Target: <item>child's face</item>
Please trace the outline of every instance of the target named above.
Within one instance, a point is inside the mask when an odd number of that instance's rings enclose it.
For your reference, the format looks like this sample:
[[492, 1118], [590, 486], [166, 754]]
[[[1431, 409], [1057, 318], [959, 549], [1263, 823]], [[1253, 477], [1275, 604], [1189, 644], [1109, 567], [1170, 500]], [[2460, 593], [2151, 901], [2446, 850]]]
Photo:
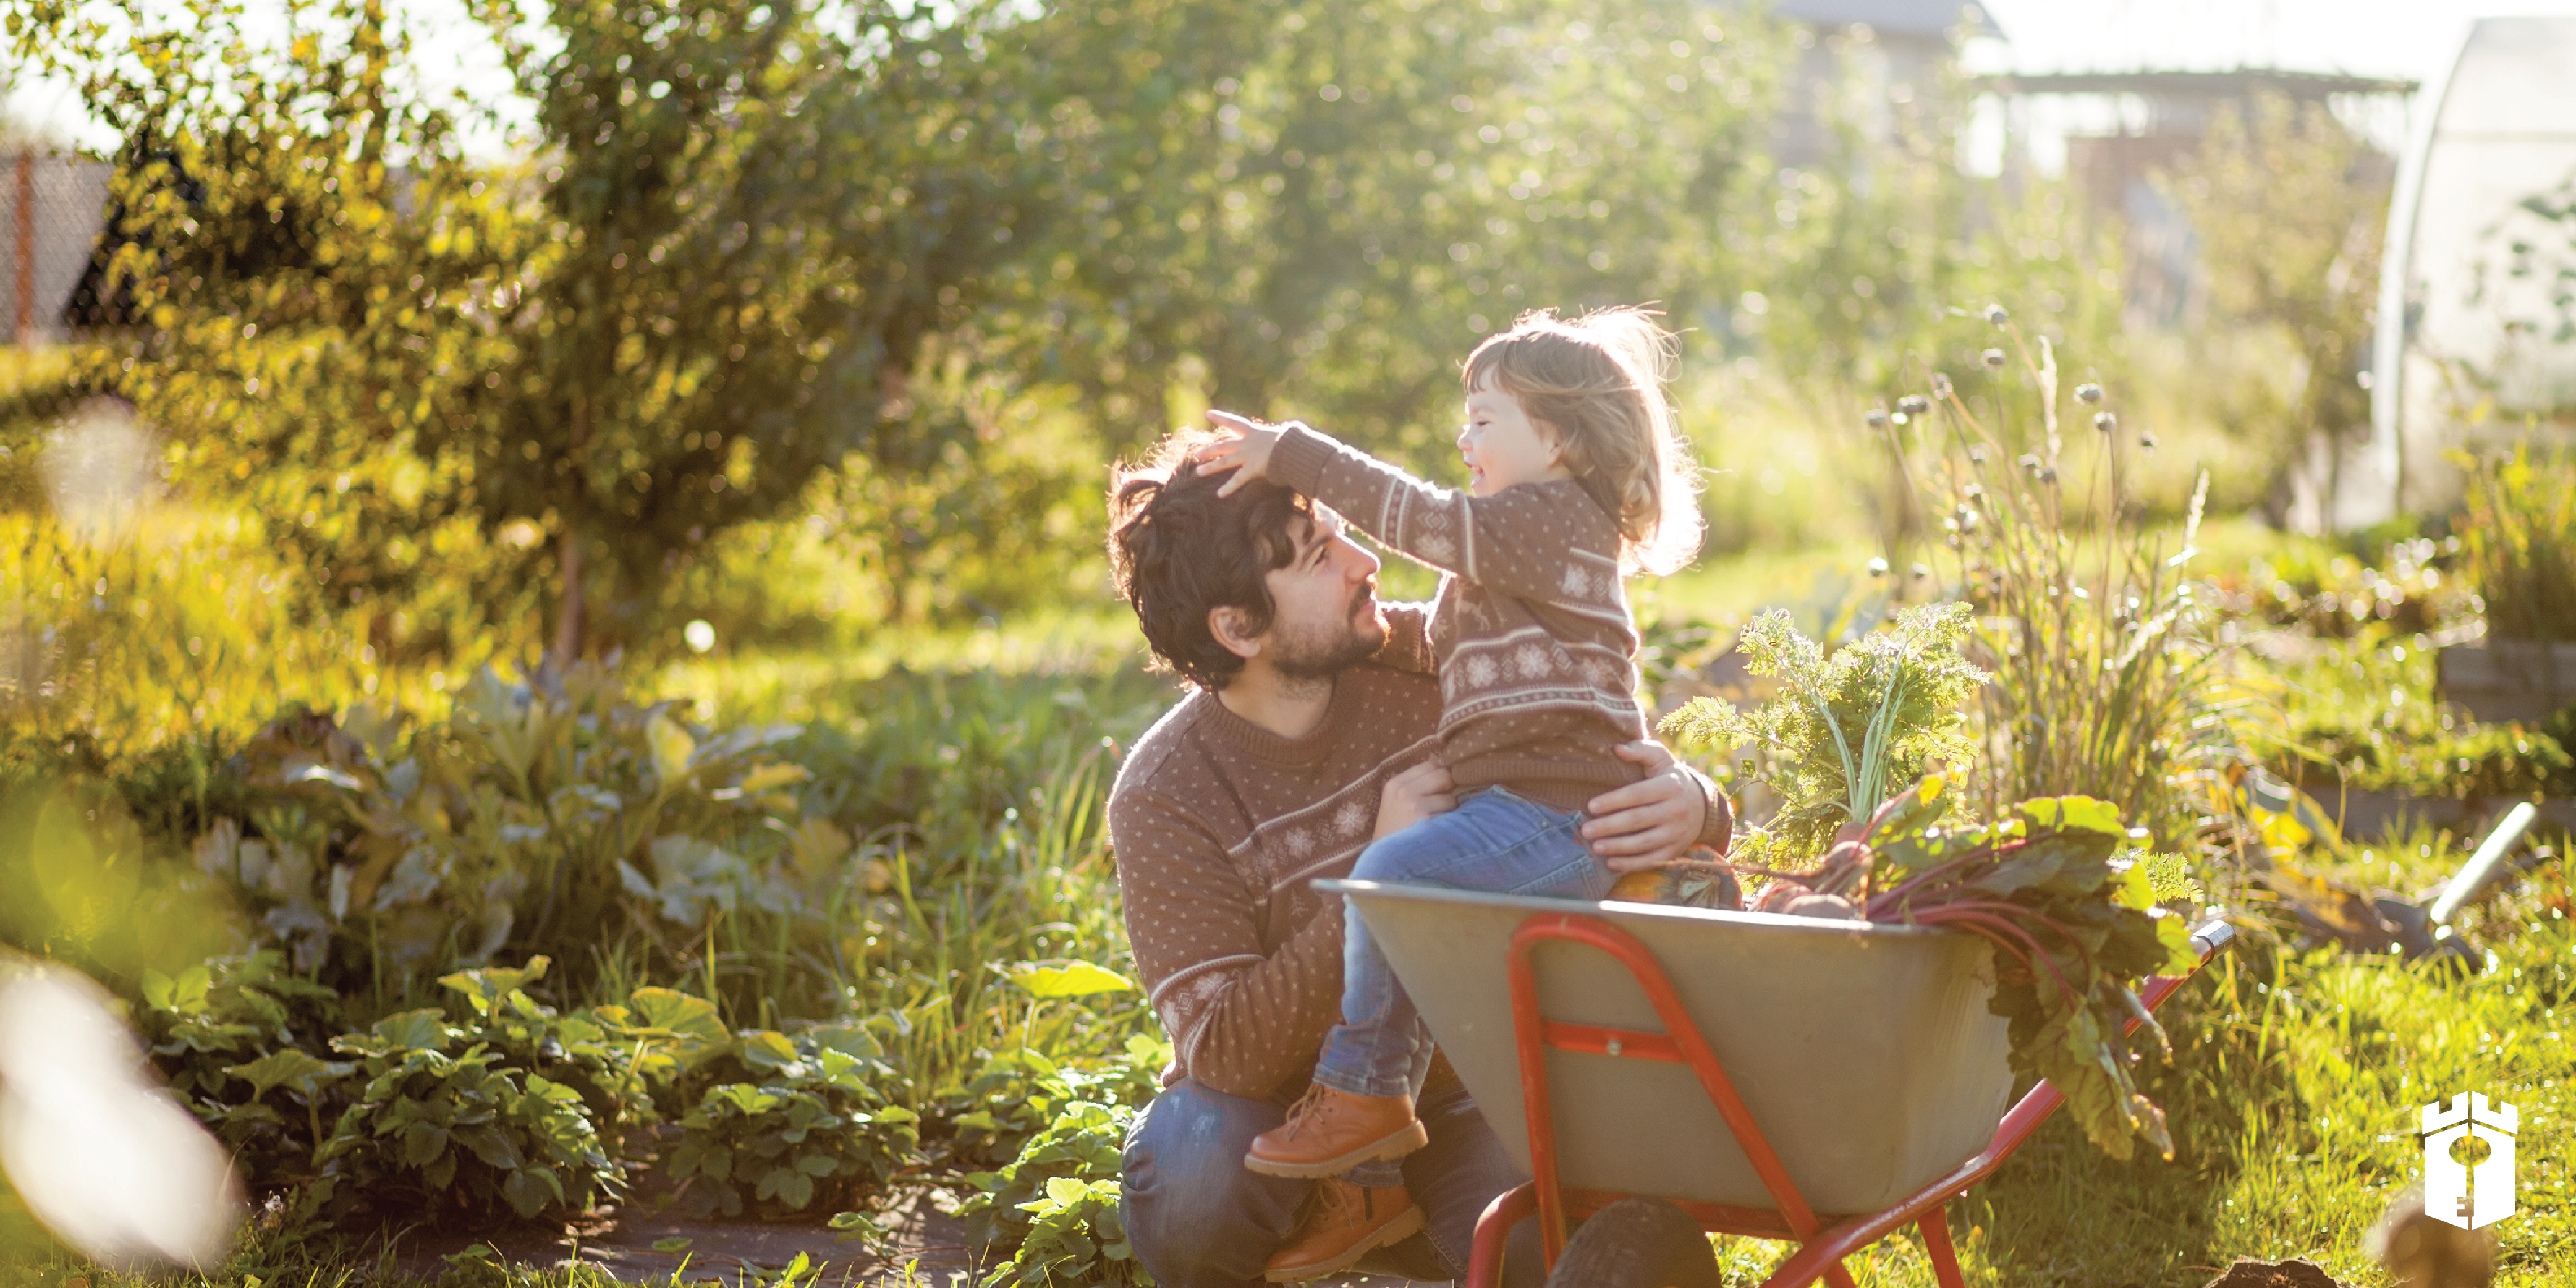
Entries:
[[1467, 421], [1457, 441], [1470, 473], [1470, 490], [1476, 496], [1491, 496], [1511, 486], [1571, 477], [1561, 464], [1561, 439], [1552, 427], [1530, 420], [1515, 397], [1488, 380], [1469, 393], [1466, 402]]

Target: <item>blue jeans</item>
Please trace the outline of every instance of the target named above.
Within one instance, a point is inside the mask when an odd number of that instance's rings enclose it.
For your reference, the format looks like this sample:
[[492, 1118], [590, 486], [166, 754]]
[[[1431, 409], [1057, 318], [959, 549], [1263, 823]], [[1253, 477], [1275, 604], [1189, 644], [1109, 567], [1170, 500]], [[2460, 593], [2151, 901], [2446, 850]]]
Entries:
[[[1430, 817], [1369, 845], [1356, 860], [1351, 876], [1368, 881], [1425, 883], [1503, 893], [1598, 899], [1608, 892], [1613, 876], [1588, 849], [1577, 830], [1583, 818], [1529, 802], [1497, 786], [1476, 790], [1450, 812]], [[1426, 1027], [1354, 907], [1347, 912], [1342, 1020], [1329, 1032], [1313, 1080], [1356, 1096], [1408, 1095], [1421, 1085], [1433, 1045]]]
[[[1229, 1096], [1188, 1079], [1163, 1091], [1130, 1128], [1123, 1155], [1122, 1220], [1137, 1257], [1164, 1288], [1240, 1288], [1261, 1283], [1265, 1263], [1294, 1229], [1302, 1200], [1313, 1182], [1267, 1176], [1245, 1169], [1242, 1161], [1253, 1137], [1283, 1123], [1286, 1109], [1276, 1102]], [[1511, 1162], [1464, 1088], [1451, 1083], [1428, 1094], [1419, 1108], [1430, 1142], [1401, 1161], [1400, 1178], [1429, 1219], [1423, 1233], [1370, 1254], [1358, 1270], [1432, 1282], [1456, 1279], [1465, 1273], [1475, 1221], [1494, 1197], [1528, 1179]], [[1523, 1221], [1515, 1231], [1504, 1279], [1509, 1288], [1532, 1288], [1541, 1281], [1536, 1221]]]

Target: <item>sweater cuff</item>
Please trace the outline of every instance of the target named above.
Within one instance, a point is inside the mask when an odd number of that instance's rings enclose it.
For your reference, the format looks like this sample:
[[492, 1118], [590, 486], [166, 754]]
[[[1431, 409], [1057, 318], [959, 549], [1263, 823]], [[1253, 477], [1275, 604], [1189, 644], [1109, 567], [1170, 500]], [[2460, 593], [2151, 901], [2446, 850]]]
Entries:
[[1708, 847], [1722, 858], [1730, 850], [1734, 823], [1731, 805], [1724, 792], [1706, 775], [1692, 768], [1688, 774], [1701, 788], [1705, 801], [1703, 825], [1696, 844]]
[[1292, 424], [1285, 427], [1282, 437], [1275, 445], [1266, 472], [1273, 482], [1311, 498], [1319, 487], [1324, 466], [1343, 448], [1336, 440], [1301, 424]]

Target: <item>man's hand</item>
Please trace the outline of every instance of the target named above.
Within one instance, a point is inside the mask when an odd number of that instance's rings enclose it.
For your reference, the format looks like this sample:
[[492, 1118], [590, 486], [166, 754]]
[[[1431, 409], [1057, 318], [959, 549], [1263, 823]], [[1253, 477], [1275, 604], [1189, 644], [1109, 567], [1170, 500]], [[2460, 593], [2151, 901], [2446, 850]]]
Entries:
[[1592, 798], [1586, 808], [1591, 817], [1580, 829], [1591, 850], [1612, 872], [1623, 873], [1657, 867], [1684, 856], [1701, 832], [1708, 803], [1697, 780], [1680, 768], [1668, 750], [1649, 739], [1622, 745], [1615, 752], [1620, 758], [1644, 767], [1651, 776]]
[[1212, 410], [1208, 414], [1209, 420], [1232, 435], [1199, 450], [1196, 460], [1211, 472], [1231, 469], [1234, 473], [1219, 487], [1219, 498], [1229, 496], [1250, 482], [1264, 478], [1272, 451], [1286, 427], [1270, 425], [1228, 412]]
[[1382, 789], [1381, 803], [1372, 840], [1382, 839], [1418, 821], [1457, 808], [1452, 779], [1445, 764], [1433, 757], [1388, 778]]

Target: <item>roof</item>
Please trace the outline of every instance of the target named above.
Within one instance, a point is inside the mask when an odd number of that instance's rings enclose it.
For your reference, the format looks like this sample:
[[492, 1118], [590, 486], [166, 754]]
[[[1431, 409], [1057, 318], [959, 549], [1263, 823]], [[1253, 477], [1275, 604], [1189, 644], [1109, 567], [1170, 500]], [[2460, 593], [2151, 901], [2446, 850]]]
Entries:
[[2240, 98], [2261, 90], [2303, 99], [2355, 94], [2412, 95], [2420, 86], [2415, 80], [2251, 67], [2212, 71], [2152, 70], [1998, 74], [1980, 78], [1983, 83], [2009, 94], [2133, 94], [2174, 99], [2207, 98]]
[[1824, 26], [1866, 25], [1880, 33], [1938, 36], [1964, 24], [1978, 35], [2001, 38], [2004, 34], [1981, 5], [1954, 0], [1778, 0], [1769, 11], [1775, 17]]

